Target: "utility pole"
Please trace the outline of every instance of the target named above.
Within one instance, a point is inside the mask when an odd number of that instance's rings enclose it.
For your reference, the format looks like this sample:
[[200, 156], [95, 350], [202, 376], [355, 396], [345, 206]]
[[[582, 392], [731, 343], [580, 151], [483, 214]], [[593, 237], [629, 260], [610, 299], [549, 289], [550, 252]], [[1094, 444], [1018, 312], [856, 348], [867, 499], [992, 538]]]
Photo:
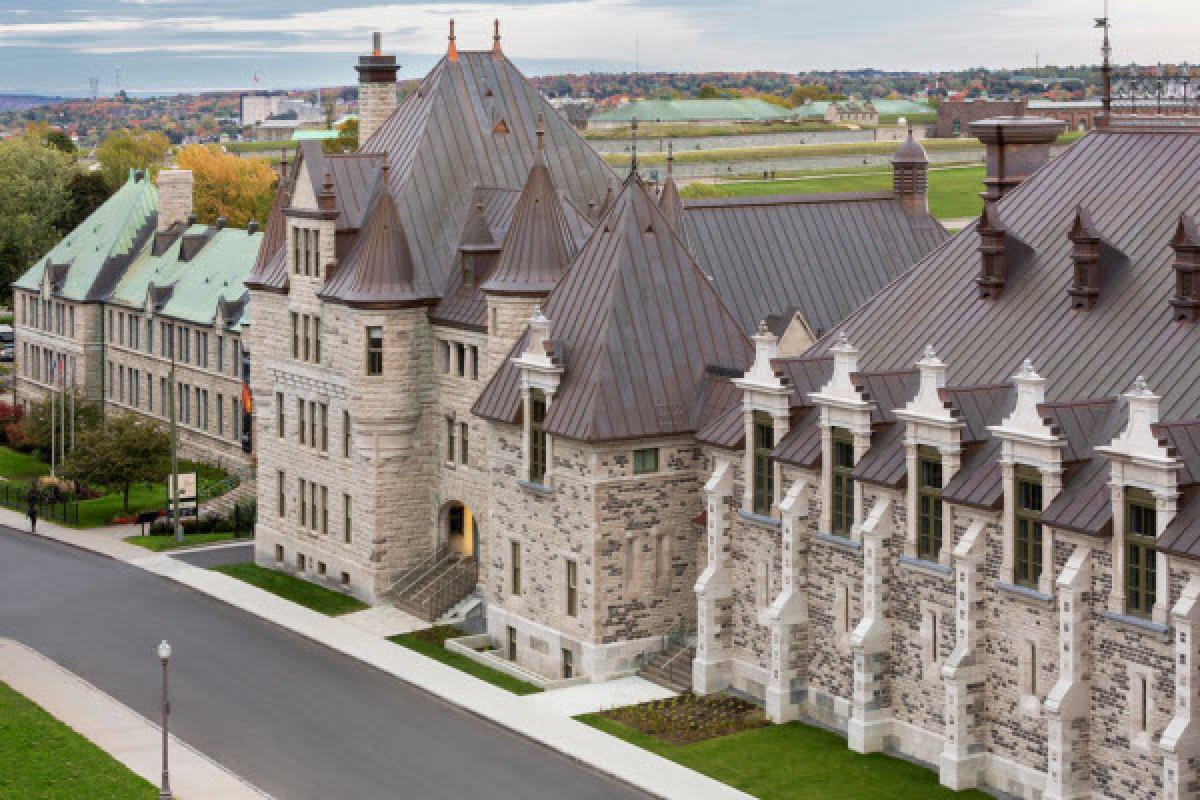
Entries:
[[55, 395], [55, 385], [57, 381], [57, 359], [52, 359], [51, 364], [50, 389], [50, 407], [49, 422], [51, 429], [51, 466], [50, 473], [53, 478], [56, 474], [56, 456], [57, 452], [56, 441], [57, 416], [56, 412]]
[[176, 341], [177, 327], [172, 324], [169, 328], [170, 335], [168, 339], [170, 354], [169, 386], [170, 430], [171, 474], [169, 480], [169, 500], [172, 524], [176, 541], [182, 544], [185, 539], [180, 515], [178, 485], [177, 422], [178, 410], [176, 396]]

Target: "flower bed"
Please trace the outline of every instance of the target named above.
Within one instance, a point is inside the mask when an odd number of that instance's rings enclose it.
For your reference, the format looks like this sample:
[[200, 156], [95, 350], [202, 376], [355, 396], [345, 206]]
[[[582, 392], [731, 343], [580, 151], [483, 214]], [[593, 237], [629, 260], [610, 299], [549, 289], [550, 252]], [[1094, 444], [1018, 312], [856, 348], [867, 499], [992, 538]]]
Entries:
[[771, 724], [760, 708], [742, 699], [723, 694], [697, 695], [690, 693], [638, 705], [612, 709], [599, 714], [603, 716], [674, 745], [681, 745], [715, 738], [738, 732], [765, 727]]

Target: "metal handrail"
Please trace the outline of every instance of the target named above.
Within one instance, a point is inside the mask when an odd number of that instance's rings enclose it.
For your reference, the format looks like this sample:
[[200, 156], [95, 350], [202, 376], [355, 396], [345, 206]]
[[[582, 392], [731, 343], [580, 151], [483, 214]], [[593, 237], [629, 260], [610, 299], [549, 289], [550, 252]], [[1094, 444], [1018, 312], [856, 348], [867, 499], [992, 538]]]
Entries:
[[401, 575], [384, 594], [393, 596], [411, 588], [427, 575], [432, 568], [440, 564], [446, 556], [448, 549], [446, 545], [442, 544], [430, 555]]

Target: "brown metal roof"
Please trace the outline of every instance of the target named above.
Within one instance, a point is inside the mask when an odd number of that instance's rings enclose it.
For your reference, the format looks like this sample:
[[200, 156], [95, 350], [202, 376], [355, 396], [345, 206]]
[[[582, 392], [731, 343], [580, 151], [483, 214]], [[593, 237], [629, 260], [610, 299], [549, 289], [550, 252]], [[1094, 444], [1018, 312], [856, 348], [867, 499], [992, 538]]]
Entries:
[[947, 408], [964, 426], [961, 436], [964, 443], [977, 442], [987, 439], [990, 435], [986, 426], [996, 423], [1006, 415], [1011, 408], [1015, 398], [1012, 384], [1004, 384], [960, 387], [945, 387], [940, 390], [940, 395]]
[[390, 195], [379, 191], [348, 257], [340, 262], [320, 293], [323, 300], [361, 307], [402, 307], [427, 302], [438, 295], [438, 290], [427, 282], [422, 282], [413, 261], [407, 237]]
[[910, 216], [892, 192], [750, 198], [728, 198], [687, 202], [684, 218], [685, 238], [701, 266], [714, 278], [716, 288], [746, 331], [751, 333], [762, 318], [799, 309], [818, 336], [836, 324], [947, 238], [945, 230], [929, 215]]
[[1179, 501], [1179, 511], [1159, 537], [1157, 543], [1157, 550], [1173, 555], [1178, 555], [1200, 560], [1200, 491], [1193, 489], [1183, 493]]
[[258, 253], [256, 263], [244, 284], [249, 288], [279, 291], [286, 289], [289, 274], [285, 249], [286, 235], [286, 219], [283, 212], [289, 201], [290, 195], [291, 173], [289, 169], [289, 174], [282, 177], [277, 188], [263, 231], [263, 241]]
[[798, 418], [794, 415], [795, 422], [788, 434], [778, 444], [772, 455], [783, 462], [806, 468], [814, 468], [820, 463], [821, 451], [821, 439], [819, 426], [819, 410], [813, 407], [800, 410]]
[[673, 176], [669, 170], [659, 198], [659, 206], [668, 221], [681, 235], [685, 237], [685, 230], [683, 226], [684, 212], [684, 205], [679, 193], [678, 188]]
[[567, 271], [577, 251], [574, 239], [568, 226], [563, 204], [555, 189], [541, 148], [525, 183], [503, 242], [503, 248], [497, 265], [482, 285], [483, 292], [502, 294], [545, 295], [551, 291]]
[[[752, 361], [752, 347], [643, 184], [634, 174], [626, 181], [618, 198], [580, 253], [570, 271], [546, 301], [545, 314], [550, 320], [555, 353], [565, 366], [561, 384], [547, 413], [546, 428], [551, 433], [584, 440], [605, 440], [696, 431], [697, 415], [692, 413], [711, 366], [742, 370]], [[512, 422], [517, 414], [516, 367], [506, 361], [478, 399], [473, 411], [483, 417]]]

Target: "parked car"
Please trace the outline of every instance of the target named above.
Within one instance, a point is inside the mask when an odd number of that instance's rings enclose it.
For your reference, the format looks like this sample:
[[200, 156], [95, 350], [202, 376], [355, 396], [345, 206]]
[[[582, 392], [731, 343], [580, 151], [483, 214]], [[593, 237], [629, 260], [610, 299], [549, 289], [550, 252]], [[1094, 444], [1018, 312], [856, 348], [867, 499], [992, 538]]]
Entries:
[[12, 325], [6, 324], [0, 325], [0, 362], [13, 362], [15, 355], [15, 335]]

